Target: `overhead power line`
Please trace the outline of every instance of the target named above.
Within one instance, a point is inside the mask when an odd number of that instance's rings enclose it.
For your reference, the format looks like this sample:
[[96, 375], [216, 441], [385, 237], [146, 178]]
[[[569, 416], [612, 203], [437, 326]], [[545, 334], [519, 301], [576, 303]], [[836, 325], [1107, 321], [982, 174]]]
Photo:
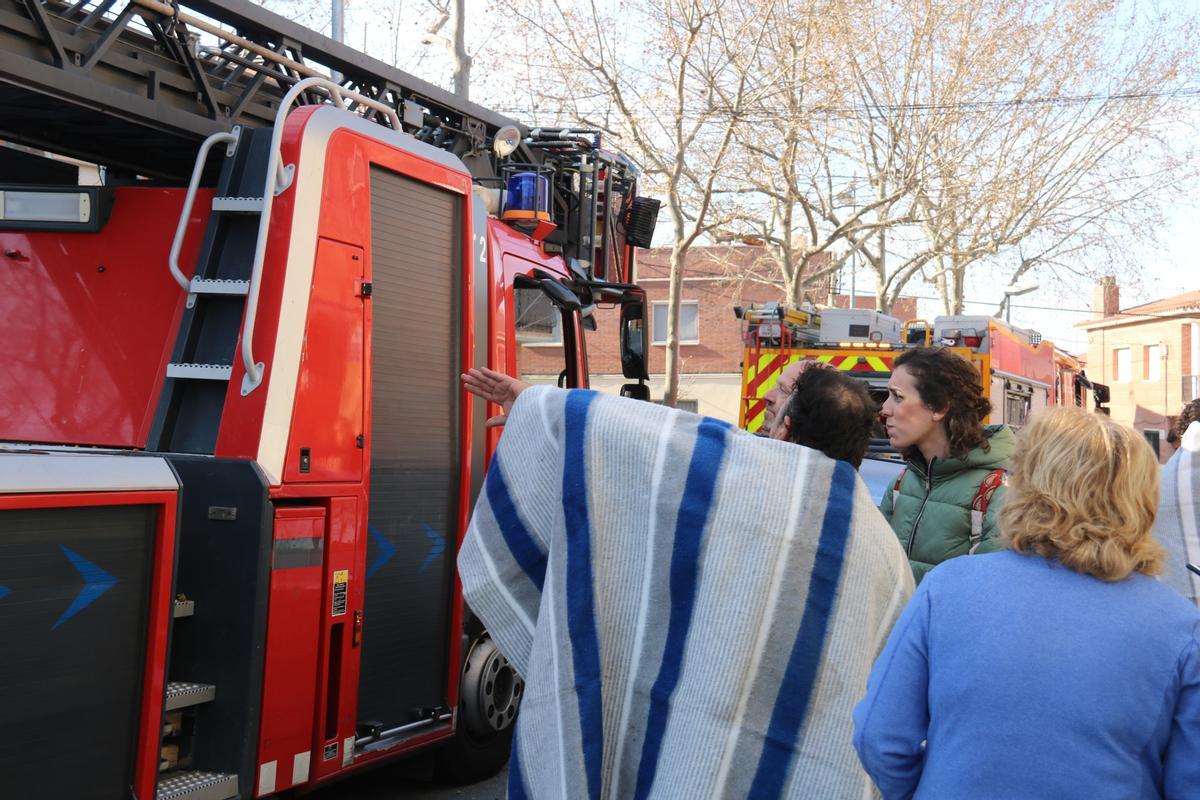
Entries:
[[[938, 103], [906, 103], [841, 106], [814, 106], [791, 109], [782, 107], [772, 108], [756, 108], [738, 111], [728, 106], [716, 106], [705, 109], [693, 108], [684, 110], [684, 117], [692, 120], [704, 117], [727, 117], [735, 115], [746, 118], [774, 117], [798, 112], [821, 116], [860, 116], [890, 112], [913, 112], [936, 113], [964, 111], [984, 112], [989, 110], [1031, 106], [1078, 106], [1150, 99], [1186, 99], [1200, 97], [1200, 87], [1187, 87], [1176, 90], [1052, 96]], [[563, 115], [582, 113], [601, 113], [597, 110], [497, 107], [499, 113], [514, 115], [545, 114]]]
[[[1143, 313], [1134, 311], [1119, 311], [1113, 312], [1097, 319], [1116, 317], [1147, 318], [1167, 318], [1189, 313], [1200, 313], [1200, 305], [1190, 305], [1162, 312]], [[1083, 314], [1096, 316], [1097, 312], [1093, 309], [1087, 308], [1066, 308], [1058, 306], [1048, 306], [1012, 303], [1011, 307], [1016, 309], [1042, 310], [1068, 313]], [[1001, 301], [991, 301], [969, 300], [963, 299], [963, 304], [985, 305], [994, 307], [999, 305]], [[903, 295], [900, 297], [928, 301], [941, 301], [941, 297], [910, 295]]]

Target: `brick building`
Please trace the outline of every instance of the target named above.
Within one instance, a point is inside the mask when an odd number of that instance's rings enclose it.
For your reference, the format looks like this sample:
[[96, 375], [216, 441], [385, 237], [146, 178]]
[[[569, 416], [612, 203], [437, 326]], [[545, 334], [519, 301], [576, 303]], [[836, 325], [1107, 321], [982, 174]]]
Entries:
[[[768, 279], [778, 272], [765, 248], [740, 245], [691, 248], [683, 282], [680, 328], [680, 407], [736, 423], [741, 390], [742, 343], [740, 322], [734, 315], [733, 306], [782, 300], [779, 288], [749, 278], [730, 276], [756, 274]], [[658, 248], [642, 252], [638, 264], [638, 283], [646, 289], [649, 303], [649, 364], [651, 396], [658, 401], [663, 397], [665, 374], [665, 345], [670, 249]], [[615, 394], [626, 380], [620, 373], [617, 309], [600, 309], [596, 312], [597, 330], [586, 334], [593, 388]], [[534, 380], [548, 380], [562, 358], [551, 342], [527, 347], [541, 352], [518, 356]], [[821, 307], [829, 300], [829, 279], [816, 280], [805, 300]], [[892, 312], [904, 320], [916, 316], [916, 301], [905, 298]], [[857, 295], [855, 307], [874, 308], [874, 295]], [[834, 306], [847, 307], [850, 298], [845, 295], [834, 295]], [[817, 268], [828, 262], [822, 258]]]
[[1164, 441], [1182, 405], [1200, 395], [1200, 291], [1193, 291], [1125, 309], [1120, 309], [1118, 285], [1113, 277], [1104, 277], [1096, 287], [1093, 308], [1096, 318], [1077, 324], [1088, 333], [1087, 371], [1090, 378], [1111, 387], [1111, 417], [1140, 430], [1164, 462], [1174, 450]]

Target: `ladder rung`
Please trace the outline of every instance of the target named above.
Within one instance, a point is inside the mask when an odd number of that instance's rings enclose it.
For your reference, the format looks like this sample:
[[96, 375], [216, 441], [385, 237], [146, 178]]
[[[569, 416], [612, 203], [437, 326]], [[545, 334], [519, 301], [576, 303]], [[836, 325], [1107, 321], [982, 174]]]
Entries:
[[193, 616], [195, 603], [189, 599], [184, 601], [176, 600], [173, 607], [173, 617], [177, 618]]
[[263, 210], [263, 197], [213, 197], [212, 202], [212, 208], [213, 212], [245, 213], [258, 214]]
[[215, 697], [216, 687], [212, 685], [186, 682], [172, 681], [167, 685], [164, 709], [169, 711], [192, 706], [212, 701]]
[[189, 287], [189, 293], [194, 294], [219, 295], [239, 295], [243, 296], [248, 295], [249, 281], [244, 280], [192, 278]]
[[226, 365], [179, 363], [170, 363], [167, 367], [166, 375], [170, 378], [229, 381], [232, 373], [232, 366]]
[[179, 772], [159, 780], [157, 784], [156, 800], [228, 800], [238, 795], [238, 779], [236, 775], [205, 772]]

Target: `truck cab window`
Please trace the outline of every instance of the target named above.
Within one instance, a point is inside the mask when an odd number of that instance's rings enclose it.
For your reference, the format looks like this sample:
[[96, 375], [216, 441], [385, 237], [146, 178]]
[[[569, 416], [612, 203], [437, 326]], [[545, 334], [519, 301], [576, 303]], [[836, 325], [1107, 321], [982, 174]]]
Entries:
[[573, 320], [554, 304], [540, 287], [516, 285], [514, 289], [516, 360], [516, 376], [527, 383], [556, 385], [566, 387], [574, 386], [573, 354], [568, 348], [574, 345]]

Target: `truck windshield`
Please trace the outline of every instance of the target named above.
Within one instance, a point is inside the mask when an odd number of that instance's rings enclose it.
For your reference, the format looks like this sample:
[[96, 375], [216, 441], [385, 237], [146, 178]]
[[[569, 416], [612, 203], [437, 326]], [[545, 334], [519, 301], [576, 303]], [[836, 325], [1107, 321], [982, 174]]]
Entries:
[[527, 383], [539, 384], [568, 385], [559, 380], [565, 371], [569, 375], [568, 362], [563, 333], [563, 314], [539, 287], [515, 286], [514, 290], [515, 312], [514, 328], [516, 343], [516, 376]]

